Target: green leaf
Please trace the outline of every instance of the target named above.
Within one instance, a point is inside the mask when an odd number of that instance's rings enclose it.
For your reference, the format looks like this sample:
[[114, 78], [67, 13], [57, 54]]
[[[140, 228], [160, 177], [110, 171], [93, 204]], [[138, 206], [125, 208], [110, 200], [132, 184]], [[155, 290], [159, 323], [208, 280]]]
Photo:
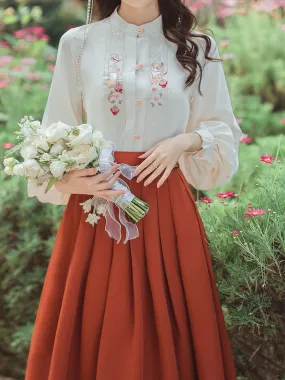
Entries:
[[48, 184], [45, 190], [45, 193], [47, 193], [53, 185], [55, 183], [56, 179], [57, 178], [54, 178], [50, 179]]

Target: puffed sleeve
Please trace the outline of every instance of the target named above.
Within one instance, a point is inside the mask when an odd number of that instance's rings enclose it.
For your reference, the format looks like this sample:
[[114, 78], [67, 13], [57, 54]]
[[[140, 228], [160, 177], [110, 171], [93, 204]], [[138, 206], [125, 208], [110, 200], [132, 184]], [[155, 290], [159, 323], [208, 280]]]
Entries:
[[[76, 75], [76, 66], [78, 50], [78, 39], [76, 35], [78, 27], [66, 31], [60, 38], [55, 66], [52, 81], [46, 106], [42, 119], [42, 125], [45, 129], [53, 123], [60, 121], [66, 124], [75, 126], [82, 124], [82, 103]], [[53, 185], [47, 193], [44, 192], [46, 188], [48, 181], [44, 182], [42, 186], [37, 186], [36, 180], [28, 180], [27, 188], [29, 197], [36, 196], [40, 202], [61, 205], [66, 205], [70, 197], [70, 194], [59, 192]]]
[[[239, 165], [239, 145], [242, 132], [234, 116], [224, 72], [223, 67], [221, 62], [215, 62], [206, 60], [204, 54], [202, 43], [198, 58], [202, 64], [203, 70], [201, 85], [202, 97], [198, 91], [198, 74], [193, 85], [193, 92], [189, 91], [190, 97], [190, 114], [188, 123], [185, 132], [196, 132], [202, 137], [202, 147], [199, 151], [193, 152], [183, 152], [178, 161], [179, 166], [186, 179], [194, 188], [202, 190], [207, 190], [219, 187], [229, 183], [233, 176], [237, 172]], [[211, 50], [209, 54], [210, 57], [220, 58], [217, 46], [215, 40], [210, 36], [212, 44]]]

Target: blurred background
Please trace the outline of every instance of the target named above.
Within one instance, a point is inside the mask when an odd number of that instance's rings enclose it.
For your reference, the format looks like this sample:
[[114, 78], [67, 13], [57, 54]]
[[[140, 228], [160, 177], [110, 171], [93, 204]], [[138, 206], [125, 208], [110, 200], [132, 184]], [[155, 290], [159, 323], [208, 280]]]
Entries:
[[[236, 366], [240, 380], [285, 380], [285, 263], [285, 163], [285, 0], [244, 1], [240, 0], [187, 0], [187, 5], [196, 13], [198, 20], [197, 28], [213, 35], [219, 47], [236, 118], [244, 134], [240, 146], [240, 167], [232, 182], [225, 187], [206, 192], [193, 190], [208, 236], [218, 288], [235, 358]], [[5, 176], [1, 160], [0, 180], [0, 379], [23, 380], [29, 345], [44, 278], [64, 206], [43, 205], [34, 198], [27, 198], [26, 179]], [[0, 0], [0, 152], [1, 156], [17, 142], [15, 132], [22, 116], [31, 115], [40, 120], [44, 110], [55, 63], [59, 38], [68, 29], [85, 23], [86, 11], [86, 2], [78, 0], [10, 1]]]

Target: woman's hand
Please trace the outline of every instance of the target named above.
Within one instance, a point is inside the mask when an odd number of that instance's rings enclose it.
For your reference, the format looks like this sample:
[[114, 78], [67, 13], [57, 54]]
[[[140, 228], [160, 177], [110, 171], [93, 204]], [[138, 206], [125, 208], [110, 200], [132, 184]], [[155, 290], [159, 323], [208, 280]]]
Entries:
[[103, 173], [96, 175], [98, 168], [93, 168], [78, 170], [74, 170], [64, 174], [62, 178], [62, 182], [58, 180], [54, 184], [57, 190], [64, 193], [75, 194], [84, 194], [96, 196], [108, 200], [113, 200], [109, 196], [119, 195], [125, 193], [125, 190], [110, 190], [111, 187], [116, 180], [117, 180], [121, 173], [119, 170], [107, 181], [108, 177], [116, 171], [121, 164], [114, 164], [110, 169]]
[[143, 154], [138, 157], [143, 158], [147, 158], [135, 169], [134, 176], [138, 175], [137, 182], [142, 181], [147, 175], [151, 174], [144, 183], [144, 187], [148, 185], [164, 171], [162, 176], [157, 183], [157, 188], [161, 186], [167, 179], [182, 153], [185, 151], [194, 151], [201, 148], [202, 139], [197, 133], [188, 132], [190, 133], [179, 134], [172, 138], [168, 138], [161, 141]]

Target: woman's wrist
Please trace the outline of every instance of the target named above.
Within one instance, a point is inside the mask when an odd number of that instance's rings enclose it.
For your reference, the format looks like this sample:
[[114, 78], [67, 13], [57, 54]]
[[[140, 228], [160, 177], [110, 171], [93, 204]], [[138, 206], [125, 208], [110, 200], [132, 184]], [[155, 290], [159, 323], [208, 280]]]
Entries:
[[182, 152], [195, 152], [201, 150], [203, 141], [202, 137], [197, 133], [195, 132], [190, 132], [181, 134], [175, 136], [175, 137], [180, 145], [181, 143], [181, 148]]

